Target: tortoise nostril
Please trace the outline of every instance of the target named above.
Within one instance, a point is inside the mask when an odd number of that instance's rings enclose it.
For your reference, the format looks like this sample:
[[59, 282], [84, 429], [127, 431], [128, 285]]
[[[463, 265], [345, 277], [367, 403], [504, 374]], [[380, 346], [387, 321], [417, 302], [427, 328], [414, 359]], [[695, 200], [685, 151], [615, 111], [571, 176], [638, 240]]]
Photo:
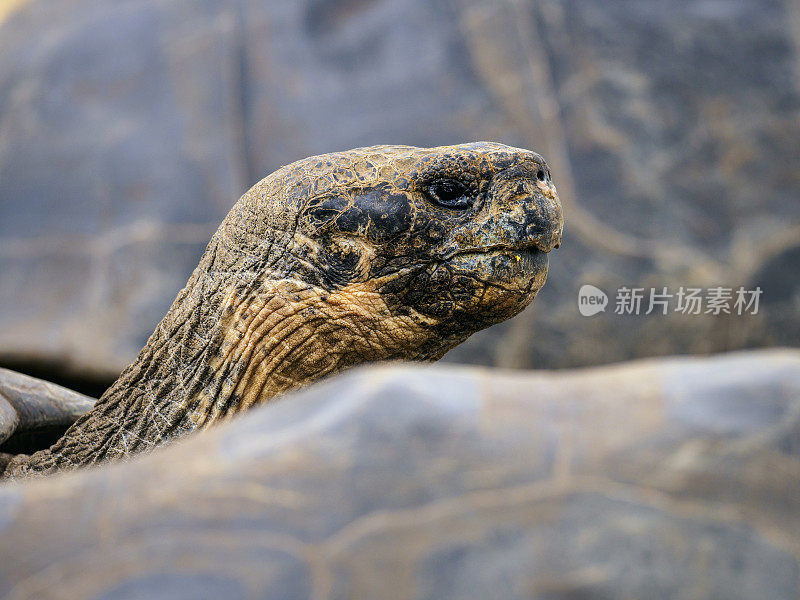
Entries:
[[545, 175], [544, 171], [540, 169], [540, 170], [537, 171], [537, 179], [540, 181], [544, 181], [545, 179]]

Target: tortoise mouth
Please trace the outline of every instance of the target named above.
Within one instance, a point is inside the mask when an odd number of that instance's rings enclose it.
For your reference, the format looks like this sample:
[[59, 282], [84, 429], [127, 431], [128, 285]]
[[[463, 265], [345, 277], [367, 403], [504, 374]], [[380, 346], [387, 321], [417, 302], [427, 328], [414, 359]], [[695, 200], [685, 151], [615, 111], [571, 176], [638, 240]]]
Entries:
[[441, 260], [449, 260], [455, 256], [472, 255], [477, 255], [507, 254], [511, 255], [540, 254], [546, 255], [552, 250], [560, 247], [560, 239], [551, 243], [546, 242], [538, 238], [534, 238], [512, 244], [506, 243], [500, 243], [479, 247], [471, 247], [460, 249], [456, 249], [445, 255]]
[[533, 285], [538, 288], [543, 285], [549, 266], [549, 258], [548, 253], [534, 246], [520, 247], [499, 246], [477, 251], [467, 251], [455, 253], [447, 262], [455, 269], [478, 280], [508, 289], [529, 290], [532, 284], [536, 284], [542, 278], [541, 285]]
[[518, 247], [500, 246], [486, 248], [482, 250], [470, 250], [454, 253], [450, 258], [462, 257], [466, 258], [471, 257], [478, 258], [485, 257], [489, 257], [493, 259], [503, 259], [519, 263], [525, 261], [548, 262], [548, 252], [535, 246]]
[[508, 244], [501, 244], [491, 245], [480, 248], [468, 248], [453, 251], [444, 257], [443, 260], [449, 260], [459, 256], [463, 257], [468, 256], [508, 256], [518, 260], [525, 256], [530, 257], [540, 255], [546, 256], [549, 252], [550, 248], [544, 247], [540, 244], [535, 242], [519, 244], [510, 245]]
[[498, 322], [516, 314], [530, 304], [540, 289], [544, 286], [549, 268], [549, 254], [535, 247], [513, 248], [507, 247], [490, 248], [485, 250], [459, 253], [447, 261], [448, 269], [453, 275], [452, 282], [472, 298], [468, 302], [471, 311], [481, 315], [488, 322]]

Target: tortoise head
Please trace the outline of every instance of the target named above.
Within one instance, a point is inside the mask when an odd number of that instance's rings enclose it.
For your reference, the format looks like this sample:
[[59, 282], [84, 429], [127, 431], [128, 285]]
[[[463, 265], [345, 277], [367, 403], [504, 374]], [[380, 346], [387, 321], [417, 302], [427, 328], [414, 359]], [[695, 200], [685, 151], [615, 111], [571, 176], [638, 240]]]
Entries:
[[432, 341], [415, 341], [405, 358], [436, 357], [477, 330], [513, 316], [530, 303], [544, 283], [548, 268], [548, 252], [560, 244], [563, 225], [560, 203], [546, 163], [539, 154], [495, 143], [482, 142], [442, 147], [375, 146], [309, 158], [284, 167], [254, 187], [228, 217], [227, 244], [260, 263], [270, 279], [290, 279], [313, 288], [324, 297], [348, 298], [352, 303], [365, 302], [352, 308], [379, 321], [391, 316], [403, 323], [424, 329]]
[[197, 268], [137, 358], [90, 411], [50, 449], [5, 467], [8, 473], [45, 472], [127, 454], [144, 449], [351, 366], [380, 359], [436, 359], [477, 330], [512, 316], [528, 305], [545, 282], [548, 265], [547, 253], [561, 242], [562, 211], [544, 159], [534, 153], [490, 142], [426, 149], [401, 146], [379, 146], [314, 157], [288, 165], [259, 182], [236, 203], [212, 239]]
[[49, 449], [6, 464], [3, 474], [43, 473], [140, 451], [348, 367], [380, 359], [436, 359], [477, 330], [512, 316], [528, 305], [545, 282], [548, 265], [547, 252], [559, 245], [563, 226], [560, 204], [545, 161], [535, 153], [490, 142], [426, 149], [401, 146], [378, 146], [309, 158], [283, 167], [254, 186], [236, 203], [212, 239], [197, 268], [137, 358], [88, 412]]

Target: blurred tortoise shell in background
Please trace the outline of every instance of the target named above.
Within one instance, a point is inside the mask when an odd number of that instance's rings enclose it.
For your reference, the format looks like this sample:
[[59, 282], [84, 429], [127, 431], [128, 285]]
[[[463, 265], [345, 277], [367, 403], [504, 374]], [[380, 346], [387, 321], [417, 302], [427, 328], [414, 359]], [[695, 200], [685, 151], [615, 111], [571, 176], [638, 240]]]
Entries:
[[[491, 139], [536, 149], [549, 159], [570, 223], [567, 242], [535, 311], [478, 335], [451, 353], [449, 360], [522, 368], [582, 366], [657, 354], [719, 351], [740, 347], [798, 343], [800, 339], [798, 245], [800, 221], [797, 172], [800, 134], [795, 5], [791, 1], [723, 3], [608, 0], [513, 2], [422, 0], [357, 2], [334, 0], [245, 3], [51, 1], [29, 0], [0, 15], [0, 365], [59, 381], [96, 396], [133, 360], [191, 272], [222, 217], [251, 183], [288, 161], [337, 149], [393, 142], [429, 147], [467, 139]], [[576, 310], [576, 290], [588, 282], [610, 293], [620, 287], [743, 286], [764, 289], [760, 314], [753, 317], [654, 315], [632, 318], [607, 311], [587, 320]]]

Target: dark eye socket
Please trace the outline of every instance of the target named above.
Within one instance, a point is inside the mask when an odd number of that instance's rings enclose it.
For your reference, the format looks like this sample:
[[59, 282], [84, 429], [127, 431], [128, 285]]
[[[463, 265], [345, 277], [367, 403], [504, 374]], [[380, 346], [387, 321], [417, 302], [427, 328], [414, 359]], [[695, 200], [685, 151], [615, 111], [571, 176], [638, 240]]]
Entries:
[[441, 206], [448, 208], [464, 209], [472, 206], [474, 200], [470, 193], [469, 187], [460, 181], [451, 179], [441, 179], [433, 182], [427, 187], [427, 194], [433, 202]]

